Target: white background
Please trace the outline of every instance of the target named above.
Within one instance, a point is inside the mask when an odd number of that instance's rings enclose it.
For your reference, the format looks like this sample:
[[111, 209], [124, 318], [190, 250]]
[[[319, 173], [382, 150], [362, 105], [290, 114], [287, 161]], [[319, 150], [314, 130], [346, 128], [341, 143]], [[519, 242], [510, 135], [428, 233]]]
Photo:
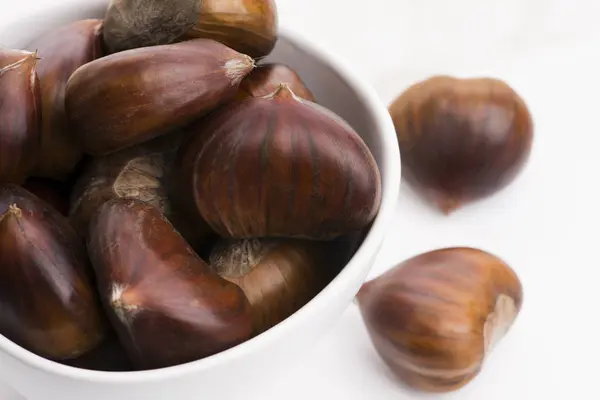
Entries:
[[[304, 400], [308, 398], [356, 400], [398, 400], [427, 398], [461, 400], [523, 400], [532, 398], [599, 399], [598, 362], [600, 354], [599, 263], [600, 177], [600, 24], [600, 2], [593, 0], [505, 0], [496, 2], [481, 0], [279, 0], [281, 23], [305, 30], [307, 36], [319, 41], [343, 57], [373, 85], [387, 104], [408, 85], [437, 72], [462, 76], [487, 75], [505, 79], [527, 100], [535, 120], [536, 134], [532, 159], [519, 179], [503, 193], [444, 218], [424, 205], [403, 186], [398, 205], [397, 220], [371, 273], [371, 279], [407, 257], [443, 246], [470, 245], [494, 252], [510, 263], [522, 279], [526, 296], [523, 310], [512, 330], [492, 354], [480, 376], [463, 390], [447, 395], [427, 396], [405, 390], [392, 380], [374, 352], [354, 303], [333, 328], [289, 373], [289, 378], [265, 389], [265, 393], [248, 393], [246, 400]], [[0, 0], [0, 19], [14, 17], [30, 9], [56, 0]], [[14, 400], [10, 395], [0, 386], [0, 400]]]

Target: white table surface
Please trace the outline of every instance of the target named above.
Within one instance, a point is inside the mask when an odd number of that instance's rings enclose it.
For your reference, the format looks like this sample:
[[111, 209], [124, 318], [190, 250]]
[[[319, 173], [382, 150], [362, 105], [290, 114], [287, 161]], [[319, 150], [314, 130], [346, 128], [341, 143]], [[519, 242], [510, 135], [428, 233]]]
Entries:
[[[400, 261], [421, 252], [452, 244], [474, 246], [495, 252], [511, 264], [521, 277], [525, 292], [524, 308], [513, 329], [493, 353], [479, 377], [461, 391], [446, 395], [428, 396], [404, 390], [389, 377], [374, 352], [355, 305], [351, 305], [329, 333], [289, 371], [289, 378], [265, 389], [264, 393], [248, 393], [246, 400], [304, 400], [308, 398], [356, 400], [396, 400], [430, 398], [460, 400], [528, 400], [535, 396], [545, 399], [600, 399], [597, 377], [600, 333], [598, 287], [600, 263], [597, 256], [600, 218], [600, 158], [597, 150], [600, 145], [600, 29], [600, 2], [592, 0], [505, 0], [498, 2], [475, 0], [375, 0], [364, 1], [332, 0], [279, 0], [281, 23], [301, 29], [343, 57], [376, 88], [386, 104], [410, 83], [436, 73], [497, 76], [509, 82], [527, 101], [535, 119], [536, 135], [531, 161], [519, 179], [503, 193], [446, 218], [429, 210], [403, 186], [398, 205], [397, 220], [370, 275], [371, 279]], [[13, 18], [24, 11], [56, 0], [0, 0], [0, 18]], [[8, 390], [0, 383], [0, 400], [18, 400]]]

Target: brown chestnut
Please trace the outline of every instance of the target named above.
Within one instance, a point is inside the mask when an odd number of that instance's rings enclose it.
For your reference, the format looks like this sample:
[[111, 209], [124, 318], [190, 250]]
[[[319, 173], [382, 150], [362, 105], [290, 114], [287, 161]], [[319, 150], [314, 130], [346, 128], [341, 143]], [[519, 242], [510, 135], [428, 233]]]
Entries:
[[100, 30], [102, 21], [97, 19], [87, 19], [74, 22], [45, 33], [31, 43], [28, 47], [37, 49], [38, 54], [41, 58], [37, 65], [37, 71], [40, 82], [42, 105], [42, 116], [41, 147], [34, 174], [38, 176], [51, 178], [59, 180], [66, 180], [82, 158], [82, 151], [77, 143], [70, 134], [64, 104], [66, 84], [72, 73], [79, 67], [93, 60], [102, 56], [100, 44]]
[[411, 86], [391, 104], [389, 110], [394, 122], [399, 142], [404, 178], [416, 189], [417, 193], [447, 214], [470, 202], [492, 195], [512, 182], [523, 168], [529, 156], [533, 139], [533, 121], [526, 104], [510, 86], [501, 80], [489, 78], [473, 78], [465, 79], [446, 76], [436, 76]]
[[187, 218], [179, 212], [178, 208], [173, 206], [167, 194], [167, 180], [178, 148], [183, 138], [182, 133], [178, 132], [171, 134], [167, 134], [147, 142], [101, 157], [94, 158], [84, 170], [74, 187], [72, 192], [69, 216], [75, 228], [84, 238], [88, 232], [90, 219], [97, 209], [107, 201], [116, 198], [135, 198], [149, 203], [158, 208], [169, 220], [194, 249], [201, 247], [211, 232], [206, 224], [190, 224]]
[[166, 44], [194, 38], [204, 38], [216, 40], [235, 50], [253, 57], [263, 57], [270, 53], [277, 41], [278, 29], [277, 7], [274, 0], [112, 0], [105, 15], [103, 37], [106, 49], [111, 53], [141, 47]]
[[223, 238], [286, 237], [326, 240], [363, 228], [373, 220], [378, 211], [381, 199], [381, 179], [377, 165], [368, 147], [356, 131], [339, 116], [319, 105], [297, 98], [287, 84], [283, 84], [269, 96], [245, 99], [223, 107], [206, 118], [186, 128], [189, 135], [181, 146], [176, 169], [179, 194], [189, 200], [188, 213], [206, 221]]
[[68, 216], [69, 200], [69, 187], [65, 183], [44, 178], [31, 177], [33, 178], [28, 178], [22, 186], [31, 193], [47, 203], [64, 216]]
[[257, 97], [266, 96], [274, 92], [283, 83], [287, 83], [296, 96], [309, 101], [316, 102], [312, 93], [306, 86], [296, 71], [286, 65], [277, 63], [271, 63], [260, 65], [242, 80], [236, 99], [242, 99], [248, 97]]
[[377, 352], [399, 379], [409, 386], [426, 391], [439, 392], [451, 391], [464, 386], [477, 376], [487, 355], [510, 328], [522, 305], [523, 297], [522, 286], [516, 274], [504, 261], [486, 251], [470, 248], [447, 248], [421, 254], [405, 261], [377, 278], [364, 284], [357, 297], [364, 321]]
[[105, 155], [152, 139], [174, 131], [206, 113], [234, 96], [243, 77], [254, 68], [254, 62], [250, 57], [236, 52], [217, 42], [206, 39], [196, 39], [175, 44], [134, 49], [106, 56], [86, 64], [76, 70], [67, 83], [65, 102], [66, 109], [73, 132], [87, 153], [94, 156]]
[[37, 197], [21, 187], [8, 184], [0, 186], [0, 311], [0, 333], [24, 348], [43, 357], [56, 360], [76, 358], [96, 347], [104, 337], [105, 327], [100, 305], [91, 282], [90, 267], [83, 243], [64, 217]]
[[97, 347], [89, 352], [75, 359], [62, 361], [62, 364], [77, 368], [97, 371], [118, 372], [124, 372], [133, 371], [134, 368], [123, 347], [120, 343], [116, 335], [109, 335], [106, 340]]
[[237, 285], [244, 291], [253, 309], [255, 332], [260, 333], [279, 323], [301, 308], [324, 288], [331, 280], [331, 272], [325, 261], [325, 246], [318, 242], [284, 239], [244, 239], [240, 240], [222, 240], [215, 245], [210, 256], [210, 265], [221, 276]]
[[41, 112], [41, 100], [36, 67], [39, 58], [36, 53], [4, 48], [0, 47], [0, 183], [14, 183], [21, 184], [31, 172], [35, 164], [39, 149]]
[[156, 207], [136, 199], [118, 198], [104, 203], [95, 215], [90, 225], [88, 248], [96, 274], [100, 294], [111, 321], [125, 349], [137, 368], [144, 369], [167, 367], [200, 359], [230, 348], [250, 338], [253, 332], [251, 308], [242, 290], [236, 285], [221, 278], [197, 255]]

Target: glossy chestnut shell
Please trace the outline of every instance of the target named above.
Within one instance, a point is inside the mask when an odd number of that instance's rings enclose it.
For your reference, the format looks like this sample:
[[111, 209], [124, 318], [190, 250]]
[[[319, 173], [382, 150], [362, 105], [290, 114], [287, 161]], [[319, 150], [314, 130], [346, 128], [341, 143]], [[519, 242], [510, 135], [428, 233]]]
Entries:
[[242, 53], [247, 54], [254, 58], [263, 57], [269, 54], [273, 49], [278, 38], [278, 14], [275, 0], [202, 0], [200, 4], [200, 13], [194, 25], [184, 34], [184, 39], [195, 38], [207, 38], [216, 40]]
[[129, 357], [138, 369], [147, 369], [167, 367], [197, 360], [225, 350], [250, 338], [253, 333], [251, 308], [242, 290], [236, 285], [221, 278], [197, 255], [156, 207], [136, 199], [118, 198], [105, 203], [99, 209], [92, 220], [88, 237], [88, 249], [97, 278], [99, 293], [109, 317]]
[[411, 86], [391, 104], [389, 110], [394, 122], [399, 142], [404, 177], [418, 193], [445, 213], [450, 213], [463, 205], [492, 195], [512, 182], [522, 170], [530, 154], [533, 138], [533, 120], [523, 99], [506, 82], [490, 78], [471, 78], [465, 79], [446, 76], [436, 76]]
[[88, 63], [77, 69], [70, 77], [66, 89], [65, 106], [74, 137], [78, 140], [85, 152], [93, 156], [101, 156], [127, 148], [175, 131], [207, 113], [235, 96], [242, 78], [254, 68], [254, 61], [249, 57], [239, 53], [215, 41], [207, 39], [194, 39], [182, 43], [133, 49], [109, 55]]
[[83, 156], [82, 149], [72, 136], [65, 109], [65, 91], [68, 80], [75, 70], [81, 66], [102, 56], [99, 33], [102, 25], [102, 20], [96, 19], [87, 19], [74, 22], [45, 33], [27, 46], [37, 50], [40, 59], [37, 65], [37, 73], [39, 78], [42, 103], [41, 146], [34, 174], [38, 176], [65, 181], [70, 177]]
[[327, 246], [321, 242], [287, 239], [280, 240], [272, 239], [244, 239], [240, 240], [222, 240], [215, 245], [210, 256], [210, 266], [221, 276], [239, 286], [245, 293], [252, 307], [254, 319], [255, 332], [260, 333], [283, 321], [306, 304], [328, 284], [333, 275], [326, 258]]
[[285, 83], [269, 96], [234, 102], [188, 128], [189, 135], [181, 147], [175, 179], [178, 187], [178, 196], [187, 199], [187, 213], [207, 222], [216, 233], [225, 238], [286, 237], [327, 240], [364, 228], [373, 220], [378, 211], [381, 200], [381, 177], [376, 163], [369, 149], [356, 131], [340, 117], [324, 107], [298, 98]]
[[184, 214], [180, 212], [180, 208], [174, 205], [168, 195], [168, 181], [177, 151], [184, 136], [180, 131], [162, 136], [150, 141], [101, 157], [94, 158], [84, 169], [72, 190], [69, 215], [73, 225], [83, 238], [88, 234], [90, 220], [99, 207], [109, 200], [117, 198], [133, 198], [149, 203], [159, 209], [193, 248], [202, 248], [211, 231], [206, 224], [190, 223]]
[[0, 333], [30, 351], [52, 360], [62, 360], [76, 358], [93, 349], [103, 340], [105, 332], [104, 318], [92, 282], [90, 264], [82, 241], [63, 216], [47, 204], [23, 188], [11, 184], [0, 186], [0, 311]]
[[394, 374], [403, 382], [411, 387], [430, 392], [447, 392], [463, 387], [478, 375], [488, 354], [511, 327], [521, 308], [523, 300], [523, 289], [517, 275], [503, 260], [485, 251], [472, 248], [446, 248], [420, 254], [401, 263], [382, 275], [364, 284], [357, 297], [362, 315], [373, 343], [378, 353]]
[[36, 53], [0, 47], [0, 183], [13, 183], [20, 184], [27, 178], [34, 168], [40, 145], [41, 104], [39, 81], [36, 71], [38, 57]]
[[104, 19], [103, 39], [107, 52], [113, 53], [135, 48], [167, 44], [197, 38], [213, 39], [235, 50], [253, 57], [263, 57], [269, 54], [275, 45], [278, 34], [278, 21], [277, 8], [274, 0], [111, 0]]

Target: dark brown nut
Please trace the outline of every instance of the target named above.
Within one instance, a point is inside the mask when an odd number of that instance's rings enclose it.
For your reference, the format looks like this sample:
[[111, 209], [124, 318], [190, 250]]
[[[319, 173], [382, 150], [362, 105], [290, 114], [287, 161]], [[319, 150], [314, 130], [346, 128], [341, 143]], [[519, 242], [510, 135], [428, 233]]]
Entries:
[[107, 201], [116, 198], [134, 198], [148, 203], [158, 208], [176, 228], [194, 249], [203, 247], [206, 240], [211, 233], [210, 229], [205, 223], [193, 224], [180, 212], [179, 208], [173, 206], [168, 196], [167, 190], [169, 175], [178, 149], [183, 137], [183, 133], [175, 133], [162, 136], [150, 141], [92, 160], [80, 177], [72, 192], [70, 210], [69, 214], [74, 228], [84, 237], [88, 234], [90, 220], [99, 207]]
[[416, 256], [404, 262], [377, 278], [364, 284], [357, 297], [364, 321], [377, 352], [399, 379], [408, 385], [424, 391], [441, 392], [452, 391], [464, 386], [477, 376], [488, 354], [511, 327], [521, 308], [523, 300], [523, 289], [517, 276], [509, 266], [497, 257], [481, 250], [469, 248], [449, 248], [429, 252]]
[[0, 311], [0, 333], [31, 352], [53, 360], [60, 360], [76, 358], [93, 349], [103, 340], [105, 329], [102, 311], [90, 278], [91, 271], [84, 244], [63, 216], [38, 198], [21, 187], [8, 184], [0, 186]]
[[74, 134], [88, 154], [95, 156], [105, 155], [152, 139], [174, 131], [200, 117], [234, 96], [243, 77], [254, 68], [254, 62], [250, 57], [236, 52], [217, 42], [206, 39], [197, 39], [181, 43], [128, 50], [101, 58], [78, 68], [68, 81], [66, 92], [66, 109]]
[[180, 196], [187, 199], [189, 216], [194, 213], [207, 222], [216, 233], [225, 238], [282, 237], [328, 240], [363, 228], [371, 222], [378, 212], [381, 200], [381, 180], [378, 167], [369, 149], [358, 133], [336, 114], [314, 103], [303, 100], [295, 96], [287, 84], [283, 84], [269, 96], [248, 99], [232, 103], [186, 129], [190, 133], [181, 147], [176, 169]]
[[62, 361], [66, 365], [78, 368], [97, 371], [118, 372], [123, 372], [134, 371], [133, 365], [129, 359], [123, 347], [115, 335], [109, 335], [106, 340], [93, 350], [75, 359]]
[[210, 257], [210, 265], [221, 276], [242, 288], [252, 306], [256, 333], [263, 332], [284, 320], [305, 305], [327, 285], [332, 277], [329, 266], [325, 264], [327, 247], [318, 242], [285, 239], [281, 240], [271, 239], [244, 239], [242, 240], [223, 240], [215, 245]]
[[88, 19], [74, 22], [44, 34], [31, 43], [28, 47], [36, 50], [41, 58], [37, 65], [37, 71], [40, 82], [42, 109], [41, 147], [34, 174], [41, 177], [46, 177], [63, 181], [68, 179], [82, 157], [82, 150], [70, 133], [64, 105], [66, 84], [73, 72], [79, 67], [102, 56], [100, 34], [102, 21], [97, 19]]
[[137, 368], [146, 369], [166, 367], [193, 361], [218, 353], [243, 342], [253, 335], [251, 307], [243, 292], [238, 286], [223, 279], [199, 258], [156, 207], [136, 199], [119, 198], [109, 201], [100, 207], [90, 225], [88, 248], [96, 274], [100, 294], [111, 321], [125, 349]]
[[437, 76], [411, 86], [391, 104], [389, 110], [394, 122], [399, 142], [404, 177], [421, 196], [447, 214], [468, 203], [490, 196], [510, 184], [522, 170], [528, 160], [533, 140], [533, 121], [526, 104], [512, 88], [502, 81], [489, 78], [461, 79], [444, 76]]
[[216, 40], [239, 52], [255, 57], [264, 57], [274, 48], [278, 34], [278, 20], [276, 4], [273, 0], [112, 0], [105, 16], [105, 25], [103, 35], [105, 46], [110, 53], [141, 47], [167, 44], [193, 38], [204, 38]]
[[0, 183], [23, 183], [34, 167], [39, 150], [41, 114], [41, 101], [38, 78], [36, 72], [37, 54], [19, 50], [8, 49], [0, 47]]

